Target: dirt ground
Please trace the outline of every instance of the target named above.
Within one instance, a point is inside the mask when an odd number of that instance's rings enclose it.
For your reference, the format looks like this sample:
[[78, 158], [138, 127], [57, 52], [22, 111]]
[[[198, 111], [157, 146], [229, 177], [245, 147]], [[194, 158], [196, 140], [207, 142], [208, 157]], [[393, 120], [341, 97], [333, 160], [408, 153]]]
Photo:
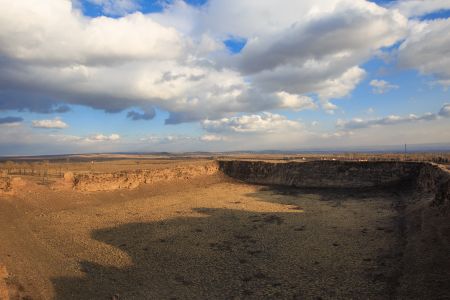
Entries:
[[394, 190], [297, 190], [249, 185], [217, 175], [190, 180], [142, 186], [137, 189], [89, 193], [53, 190], [47, 186], [29, 182], [14, 195], [0, 196], [0, 263], [5, 266], [9, 275], [5, 281], [9, 288], [11, 298], [40, 299], [216, 299], [265, 298], [304, 299], [357, 298], [383, 299], [395, 297], [401, 267], [396, 263], [402, 241], [402, 230], [397, 203], [403, 195]]

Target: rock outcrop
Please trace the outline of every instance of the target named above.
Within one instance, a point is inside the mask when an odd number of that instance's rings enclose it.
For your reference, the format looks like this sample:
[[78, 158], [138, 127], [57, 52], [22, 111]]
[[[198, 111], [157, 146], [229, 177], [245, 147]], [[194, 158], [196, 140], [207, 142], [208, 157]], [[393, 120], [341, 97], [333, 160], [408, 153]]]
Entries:
[[213, 162], [207, 163], [172, 167], [161, 169], [127, 171], [111, 173], [76, 174], [68, 177], [73, 177], [73, 189], [81, 191], [104, 191], [120, 189], [132, 189], [137, 187], [141, 184], [148, 184], [178, 180], [188, 180], [196, 177], [212, 175], [217, 173], [219, 169], [217, 163]]
[[431, 163], [411, 162], [371, 162], [335, 161], [291, 162], [276, 162], [223, 160], [219, 162], [220, 170], [230, 177], [249, 183], [298, 187], [329, 188], [356, 188], [390, 186], [394, 186], [404, 182], [414, 183], [420, 191], [434, 194], [434, 204], [439, 205], [448, 204], [450, 196], [450, 173], [442, 167]]
[[420, 171], [421, 163], [385, 162], [363, 162], [341, 161], [325, 161], [276, 163], [257, 161], [219, 161], [220, 168], [226, 175], [251, 183], [261, 184], [282, 185], [298, 187], [333, 188], [346, 188], [369, 187], [395, 185], [402, 181], [410, 180], [416, 177]]

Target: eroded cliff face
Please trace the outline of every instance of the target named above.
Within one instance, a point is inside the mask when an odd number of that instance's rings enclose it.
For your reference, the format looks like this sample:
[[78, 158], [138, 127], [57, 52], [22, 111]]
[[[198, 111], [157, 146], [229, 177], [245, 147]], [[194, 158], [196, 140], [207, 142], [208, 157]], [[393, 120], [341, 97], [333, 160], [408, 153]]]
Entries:
[[137, 187], [141, 184], [150, 184], [160, 182], [166, 182], [178, 180], [188, 180], [196, 177], [213, 175], [217, 173], [219, 169], [217, 162], [210, 162], [210, 163], [173, 167], [161, 169], [146, 170], [124, 171], [112, 173], [77, 174], [64, 177], [73, 182], [73, 189], [81, 191], [106, 191], [120, 189], [132, 189]]
[[219, 162], [220, 170], [228, 176], [248, 183], [300, 187], [327, 188], [358, 188], [371, 187], [394, 186], [406, 182], [414, 183], [419, 191], [431, 193], [435, 196], [434, 203], [438, 205], [448, 204], [450, 196], [450, 173], [442, 167], [431, 163], [411, 162], [363, 162], [341, 161], [285, 162], [272, 163], [274, 162], [225, 160]]
[[261, 184], [284, 185], [298, 187], [333, 188], [347, 188], [370, 187], [392, 185], [417, 177], [422, 163], [384, 162], [365, 162], [331, 161], [297, 162], [275, 163], [256, 161], [219, 161], [220, 168], [226, 175], [251, 183]]

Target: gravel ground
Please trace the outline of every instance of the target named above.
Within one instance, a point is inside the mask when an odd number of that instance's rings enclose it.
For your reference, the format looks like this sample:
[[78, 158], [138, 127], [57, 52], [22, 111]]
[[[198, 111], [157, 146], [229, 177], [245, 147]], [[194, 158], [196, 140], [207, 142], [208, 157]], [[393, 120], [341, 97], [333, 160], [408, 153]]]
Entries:
[[217, 175], [193, 181], [146, 186], [130, 191], [86, 193], [53, 191], [44, 186], [30, 184], [17, 195], [0, 198], [0, 260], [10, 272], [10, 282], [16, 283], [23, 294], [33, 299], [237, 299], [243, 298], [321, 299], [384, 299], [394, 297], [401, 272], [400, 256], [403, 240], [399, 211], [395, 204], [401, 197], [397, 192], [388, 190], [293, 190], [247, 185]]

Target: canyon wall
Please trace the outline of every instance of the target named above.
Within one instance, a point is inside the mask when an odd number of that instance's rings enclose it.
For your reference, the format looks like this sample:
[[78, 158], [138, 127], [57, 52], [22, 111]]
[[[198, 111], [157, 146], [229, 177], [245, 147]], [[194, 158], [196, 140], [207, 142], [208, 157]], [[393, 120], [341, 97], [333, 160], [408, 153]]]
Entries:
[[64, 176], [66, 181], [71, 181], [75, 190], [86, 191], [104, 191], [120, 189], [132, 189], [137, 187], [141, 184], [148, 184], [160, 182], [165, 182], [177, 180], [188, 180], [196, 177], [212, 175], [218, 173], [218, 166], [216, 162], [188, 165], [148, 170], [139, 170], [123, 171], [111, 173], [68, 174]]
[[[450, 207], [450, 175], [449, 171], [438, 165], [430, 163], [411, 162], [331, 161], [293, 162], [275, 162], [253, 161], [223, 160], [182, 165], [175, 165], [147, 170], [131, 170], [108, 173], [89, 173], [75, 174], [71, 172], [64, 173], [64, 183], [75, 190], [84, 191], [105, 191], [121, 189], [132, 189], [137, 187], [141, 184], [148, 184], [181, 180], [187, 180], [197, 177], [213, 175], [221, 172], [228, 176], [245, 182], [254, 184], [320, 188], [356, 188], [394, 186], [404, 182], [416, 184], [417, 191], [436, 195], [433, 203], [437, 205], [446, 204]], [[22, 184], [20, 177], [0, 176], [0, 193], [9, 193]]]
[[450, 173], [442, 167], [431, 163], [411, 162], [375, 162], [367, 161], [363, 162], [343, 161], [284, 162], [242, 161], [224, 160], [219, 162], [219, 167], [222, 172], [231, 177], [246, 182], [256, 184], [279, 185], [298, 187], [327, 188], [357, 188], [387, 186], [394, 186], [404, 182], [414, 183], [420, 192], [429, 192], [436, 196], [434, 202], [439, 205], [448, 204], [450, 196]]
[[334, 161], [292, 162], [282, 162], [276, 163], [257, 161], [219, 161], [220, 170], [229, 176], [246, 182], [260, 184], [283, 185], [298, 187], [331, 188], [346, 188], [369, 187], [392, 185], [397, 184], [402, 181], [411, 180], [418, 176], [422, 164], [413, 162], [368, 162]]

